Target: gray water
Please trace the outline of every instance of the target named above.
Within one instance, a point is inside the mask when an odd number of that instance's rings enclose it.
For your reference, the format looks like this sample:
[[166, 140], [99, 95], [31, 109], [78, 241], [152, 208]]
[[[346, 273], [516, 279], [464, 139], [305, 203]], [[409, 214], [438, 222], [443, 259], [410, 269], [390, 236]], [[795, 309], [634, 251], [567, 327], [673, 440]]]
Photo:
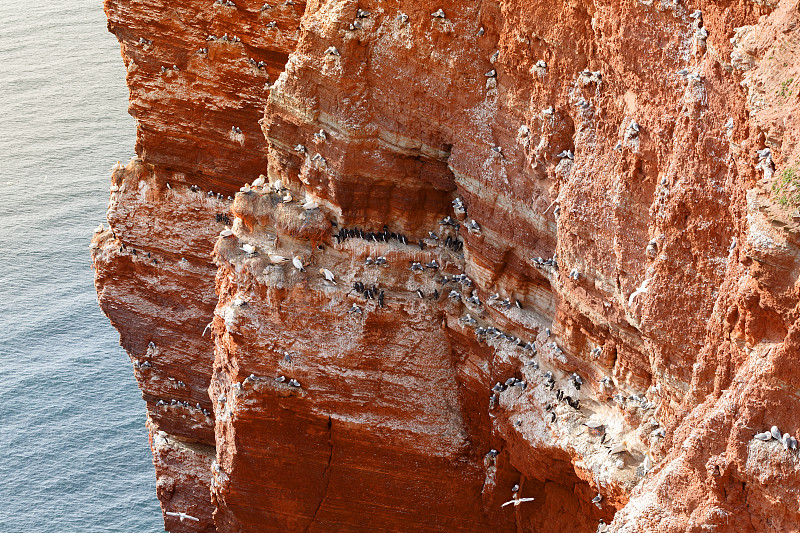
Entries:
[[100, 0], [5, 0], [0, 3], [0, 229], [0, 448], [0, 532], [105, 531], [146, 532], [163, 531], [146, 431], [144, 407], [127, 356], [118, 345], [118, 335], [97, 307], [88, 244], [94, 228], [106, 218], [110, 167], [119, 160], [126, 161], [133, 155], [135, 124], [127, 112], [125, 73], [116, 39], [108, 31]]

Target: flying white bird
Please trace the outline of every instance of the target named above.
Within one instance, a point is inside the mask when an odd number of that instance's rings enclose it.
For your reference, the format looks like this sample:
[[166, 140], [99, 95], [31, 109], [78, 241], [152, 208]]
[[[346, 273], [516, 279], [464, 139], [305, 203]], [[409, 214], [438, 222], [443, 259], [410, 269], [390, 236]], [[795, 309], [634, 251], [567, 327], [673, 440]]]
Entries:
[[301, 272], [305, 272], [306, 271], [304, 267], [303, 262], [299, 257], [295, 256], [294, 256], [292, 260], [294, 267]]
[[648, 292], [648, 288], [647, 286], [650, 281], [650, 277], [649, 279], [644, 280], [640, 286], [640, 287], [635, 290], [630, 296], [628, 302], [629, 308], [633, 303], [634, 299], [640, 294]]
[[195, 521], [199, 522], [201, 520], [200, 519], [187, 514], [183, 512], [177, 512], [179, 513], [171, 512], [166, 512], [165, 514], [169, 516], [179, 517], [181, 522], [182, 522], [186, 519]]
[[335, 278], [334, 280], [334, 275], [330, 270], [323, 268], [322, 267], [319, 271], [325, 278], [328, 281], [336, 285]]
[[530, 497], [532, 498], [515, 498], [506, 502], [501, 505], [501, 508], [512, 504], [516, 507], [517, 506], [521, 503], [525, 502], [534, 501], [535, 498]]

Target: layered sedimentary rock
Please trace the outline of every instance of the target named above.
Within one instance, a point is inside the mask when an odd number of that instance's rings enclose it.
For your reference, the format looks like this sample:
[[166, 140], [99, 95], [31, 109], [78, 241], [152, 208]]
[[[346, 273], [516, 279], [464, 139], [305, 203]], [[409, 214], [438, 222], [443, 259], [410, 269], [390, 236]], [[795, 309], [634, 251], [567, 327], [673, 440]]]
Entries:
[[798, 149], [798, 2], [520, 2], [429, 4], [414, 2], [181, 2], [105, 0], [110, 29], [121, 41], [138, 133], [137, 158], [113, 171], [107, 228], [91, 243], [100, 305], [119, 331], [145, 398], [160, 499], [169, 531], [483, 531], [487, 530], [632, 531], [784, 531], [798, 529], [797, 385], [800, 164]]

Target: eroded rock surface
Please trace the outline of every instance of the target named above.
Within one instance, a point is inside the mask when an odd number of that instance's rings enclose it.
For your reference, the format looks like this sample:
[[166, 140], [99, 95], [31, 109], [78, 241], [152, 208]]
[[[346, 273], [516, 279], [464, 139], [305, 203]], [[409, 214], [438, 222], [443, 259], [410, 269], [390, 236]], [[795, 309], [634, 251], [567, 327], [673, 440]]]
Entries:
[[146, 403], [160, 499], [169, 531], [791, 531], [800, 529], [798, 436], [800, 217], [798, 2], [545, 2], [449, 3], [352, 1], [305, 2], [105, 0], [110, 29], [120, 39], [138, 131], [137, 158], [113, 169], [108, 223], [91, 242], [100, 306], [120, 332]]

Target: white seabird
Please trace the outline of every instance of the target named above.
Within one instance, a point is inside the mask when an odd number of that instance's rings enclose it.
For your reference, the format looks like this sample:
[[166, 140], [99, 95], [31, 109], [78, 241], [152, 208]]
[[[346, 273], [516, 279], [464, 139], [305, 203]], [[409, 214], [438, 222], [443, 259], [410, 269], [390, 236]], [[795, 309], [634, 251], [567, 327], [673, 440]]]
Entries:
[[755, 434], [753, 438], [763, 441], [767, 441], [771, 440], [772, 436], [770, 432], [769, 431], [765, 431], [765, 432]]
[[289, 259], [283, 256], [276, 254], [269, 254], [268, 257], [271, 263], [276, 264], [278, 264], [289, 261]]
[[516, 498], [515, 496], [515, 498], [506, 502], [501, 505], [501, 508], [513, 504], [515, 507], [524, 502], [534, 501], [536, 499], [532, 497], [528, 498]]
[[644, 280], [640, 286], [640, 287], [635, 290], [630, 296], [628, 302], [629, 308], [633, 303], [634, 299], [640, 294], [648, 292], [648, 285], [650, 281], [650, 277], [649, 279]]
[[301, 272], [305, 272], [305, 268], [304, 267], [303, 262], [298, 256], [294, 256], [292, 260], [293, 264], [294, 267]]
[[219, 235], [224, 238], [229, 237], [234, 235], [234, 233], [231, 229], [226, 227], [225, 229], [221, 231]]
[[191, 520], [199, 522], [201, 520], [200, 519], [187, 514], [188, 513], [182, 512], [166, 512], [165, 514], [169, 516], [179, 517], [180, 521], [182, 522], [185, 520]]
[[325, 268], [321, 268], [319, 271], [324, 277], [326, 280], [336, 285], [334, 274], [329, 270]]
[[243, 244], [241, 249], [249, 255], [254, 255], [256, 252], [256, 247], [252, 245], [248, 244], [244, 243], [246, 244]]

